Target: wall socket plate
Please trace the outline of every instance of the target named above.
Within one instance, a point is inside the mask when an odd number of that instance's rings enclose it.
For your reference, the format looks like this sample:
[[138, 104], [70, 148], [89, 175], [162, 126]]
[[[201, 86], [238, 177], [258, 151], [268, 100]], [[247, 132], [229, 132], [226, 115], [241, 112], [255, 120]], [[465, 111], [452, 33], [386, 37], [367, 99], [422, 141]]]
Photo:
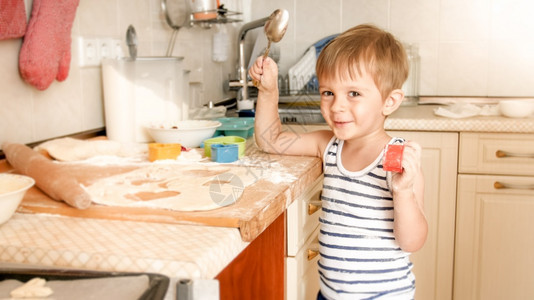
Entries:
[[113, 59], [120, 58], [124, 57], [124, 53], [122, 47], [122, 40], [118, 39], [104, 37], [94, 38], [78, 37], [78, 59], [80, 67], [97, 67], [101, 65], [101, 60], [107, 58]]

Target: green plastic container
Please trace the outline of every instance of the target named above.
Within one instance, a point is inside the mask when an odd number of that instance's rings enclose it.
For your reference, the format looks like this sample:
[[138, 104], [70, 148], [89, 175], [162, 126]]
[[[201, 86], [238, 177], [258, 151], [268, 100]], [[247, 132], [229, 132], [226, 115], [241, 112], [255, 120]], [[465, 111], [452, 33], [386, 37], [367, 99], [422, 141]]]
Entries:
[[254, 117], [242, 118], [233, 118], [229, 117], [227, 118], [222, 118], [216, 119], [223, 124], [217, 128], [215, 135], [220, 134], [227, 136], [237, 136], [245, 138], [251, 137], [254, 132]]
[[245, 152], [246, 139], [242, 137], [238, 136], [221, 136], [223, 137], [218, 137], [207, 139], [204, 142], [204, 152], [205, 156], [210, 157], [211, 157], [211, 146], [214, 144], [221, 144], [225, 145], [236, 144], [238, 145], [238, 157], [240, 158], [244, 156]]

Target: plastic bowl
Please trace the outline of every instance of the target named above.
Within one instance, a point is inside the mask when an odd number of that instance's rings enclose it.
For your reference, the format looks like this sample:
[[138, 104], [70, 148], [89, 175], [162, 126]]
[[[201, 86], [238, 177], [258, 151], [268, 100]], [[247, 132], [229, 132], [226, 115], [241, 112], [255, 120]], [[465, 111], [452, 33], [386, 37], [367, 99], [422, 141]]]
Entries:
[[30, 177], [16, 174], [0, 173], [0, 224], [2, 224], [9, 220], [14, 213], [21, 202], [24, 196], [28, 189], [32, 187], [35, 183], [34, 179]]
[[219, 144], [226, 145], [236, 144], [238, 147], [238, 156], [239, 158], [243, 157], [245, 153], [246, 139], [242, 137], [236, 136], [224, 136], [220, 137], [217, 137], [205, 140], [204, 143], [204, 153], [206, 157], [211, 157], [211, 146], [215, 144]]
[[158, 125], [148, 126], [147, 129], [149, 133], [155, 141], [157, 143], [169, 144], [168, 143], [180, 144], [185, 147], [192, 148], [199, 147], [202, 142], [206, 139], [212, 137], [217, 128], [222, 125], [219, 121], [207, 120], [187, 120], [165, 125]]
[[530, 116], [534, 111], [534, 100], [501, 100], [498, 105], [501, 114], [507, 117], [514, 118], [524, 118]]

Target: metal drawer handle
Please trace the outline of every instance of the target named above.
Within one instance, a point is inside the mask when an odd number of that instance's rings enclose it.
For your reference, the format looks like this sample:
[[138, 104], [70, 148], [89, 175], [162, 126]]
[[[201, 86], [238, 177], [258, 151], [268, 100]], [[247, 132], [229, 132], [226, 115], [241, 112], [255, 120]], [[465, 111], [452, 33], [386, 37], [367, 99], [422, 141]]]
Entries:
[[513, 157], [530, 158], [534, 158], [534, 153], [521, 153], [505, 151], [501, 150], [497, 150], [495, 154], [497, 158]]
[[310, 201], [308, 204], [308, 215], [312, 215], [320, 209], [321, 209], [322, 205], [321, 201]]
[[530, 190], [534, 190], [534, 184], [527, 184], [523, 185], [519, 184], [510, 184], [497, 181], [495, 182], [494, 183], [494, 188], [497, 189], [515, 189]]
[[318, 244], [314, 244], [310, 246], [311, 247], [307, 249], [307, 257], [308, 261], [310, 261], [316, 257], [318, 254], [319, 256]]

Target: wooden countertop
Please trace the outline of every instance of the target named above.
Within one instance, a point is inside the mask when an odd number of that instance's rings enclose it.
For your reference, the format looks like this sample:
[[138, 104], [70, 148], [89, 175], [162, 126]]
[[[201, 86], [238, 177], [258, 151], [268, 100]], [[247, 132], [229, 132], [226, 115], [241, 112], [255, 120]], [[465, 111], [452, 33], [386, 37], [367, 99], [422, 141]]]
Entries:
[[[234, 227], [198, 225], [203, 222], [193, 222], [191, 218], [182, 220], [166, 222], [140, 221], [128, 218], [119, 220], [100, 216], [95, 218], [88, 216], [86, 212], [58, 214], [52, 210], [41, 212], [25, 212], [21, 209], [7, 222], [0, 226], [0, 263], [18, 263], [49, 267], [76, 268], [104, 271], [151, 272], [164, 274], [173, 278], [213, 278], [221, 271], [257, 236], [285, 211], [288, 205], [303, 192], [321, 173], [322, 167], [320, 158], [271, 155], [253, 156], [261, 154], [254, 151], [247, 151], [248, 161], [254, 160], [255, 165], [260, 161], [267, 162], [265, 168], [273, 168], [278, 172], [286, 172], [293, 175], [290, 179], [276, 184], [270, 184], [264, 189], [254, 186], [246, 187], [242, 197], [237, 203], [255, 203], [255, 206], [237, 206], [246, 217], [243, 222]], [[11, 167], [4, 160], [0, 165], [0, 171], [6, 171]], [[270, 193], [257, 193], [258, 190], [266, 191], [267, 187]], [[199, 215], [213, 213], [200, 211]], [[64, 208], [63, 203], [56, 202], [59, 206]], [[223, 213], [230, 208], [221, 208]], [[189, 212], [189, 216], [194, 216], [195, 212]], [[248, 236], [243, 235], [244, 230], [248, 232]]]

